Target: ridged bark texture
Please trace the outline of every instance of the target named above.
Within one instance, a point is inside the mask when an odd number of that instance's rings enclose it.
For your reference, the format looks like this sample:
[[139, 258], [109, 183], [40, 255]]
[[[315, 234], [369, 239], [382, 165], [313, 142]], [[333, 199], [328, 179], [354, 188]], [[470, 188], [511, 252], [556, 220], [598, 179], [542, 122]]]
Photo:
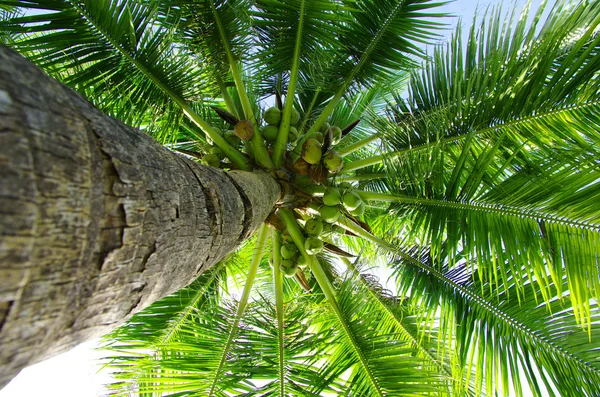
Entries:
[[271, 176], [263, 173], [229, 172], [203, 166], [169, 151], [141, 132], [106, 116], [69, 88], [53, 80], [18, 54], [0, 46], [0, 384], [4, 385], [24, 367], [66, 350], [77, 344], [110, 331], [136, 312], [162, 297], [186, 285], [230, 252], [262, 223], [272, 209], [280, 194], [279, 186]]

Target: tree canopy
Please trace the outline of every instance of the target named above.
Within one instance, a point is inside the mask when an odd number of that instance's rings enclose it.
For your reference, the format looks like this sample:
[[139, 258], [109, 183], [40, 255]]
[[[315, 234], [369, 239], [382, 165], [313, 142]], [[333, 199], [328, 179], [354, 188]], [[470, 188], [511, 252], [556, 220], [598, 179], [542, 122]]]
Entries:
[[[109, 359], [120, 381], [112, 386], [115, 393], [149, 395], [299, 395], [393, 396], [416, 395], [522, 395], [525, 382], [535, 395], [590, 396], [600, 395], [600, 167], [600, 1], [559, 0], [544, 18], [545, 5], [533, 11], [526, 7], [520, 15], [492, 8], [464, 32], [459, 26], [447, 43], [437, 45], [431, 55], [423, 53], [423, 44], [435, 42], [445, 20], [430, 0], [1, 0], [0, 39], [85, 96], [105, 113], [142, 129], [174, 151], [205, 161], [216, 146], [222, 153], [215, 166], [248, 170], [265, 169], [291, 186], [293, 199], [283, 203], [256, 236], [189, 286], [143, 310], [106, 338], [106, 346], [119, 354]], [[307, 222], [319, 216], [327, 220], [323, 205], [332, 188], [356, 195], [363, 206], [359, 212], [346, 204], [339, 219], [325, 223], [318, 236], [326, 249], [313, 254]], [[307, 142], [321, 134], [323, 155], [334, 152], [343, 157], [343, 168], [334, 170], [318, 159], [303, 176], [296, 164], [307, 155]], [[307, 262], [286, 278], [282, 246], [297, 246], [296, 261]], [[267, 102], [280, 109], [273, 140], [266, 136]], [[226, 130], [250, 120], [249, 140], [229, 140]], [[393, 275], [392, 284], [378, 278], [379, 267]], [[336, 139], [333, 126], [341, 127]]]

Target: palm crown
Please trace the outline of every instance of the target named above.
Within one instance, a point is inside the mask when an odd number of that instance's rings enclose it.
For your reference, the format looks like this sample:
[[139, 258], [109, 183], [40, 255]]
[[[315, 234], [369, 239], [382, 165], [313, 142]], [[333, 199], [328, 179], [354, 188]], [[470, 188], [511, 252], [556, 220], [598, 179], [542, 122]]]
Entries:
[[[351, 395], [355, 396], [521, 394], [525, 381], [535, 394], [594, 395], [600, 394], [600, 317], [598, 147], [600, 140], [600, 3], [593, 1], [559, 1], [544, 21], [540, 8], [529, 25], [525, 16], [504, 19], [500, 10], [491, 10], [483, 22], [472, 24], [465, 44], [459, 27], [447, 45], [438, 47], [421, 65], [421, 45], [432, 40], [441, 23], [433, 2], [425, 0], [324, 1], [320, 0], [126, 0], [0, 0], [4, 8], [1, 37], [57, 78], [81, 92], [104, 112], [146, 131], [172, 149], [207, 162], [209, 150], [227, 158], [214, 164], [223, 168], [266, 169], [290, 185], [290, 197], [255, 237], [188, 287], [153, 304], [107, 338], [107, 345], [119, 353], [109, 361], [123, 382], [113, 385], [115, 392], [148, 395]], [[322, 195], [332, 192], [331, 185], [356, 194], [364, 207], [345, 213], [318, 235], [326, 246], [322, 253], [305, 244], [308, 220], [323, 212]], [[344, 158], [343, 170], [327, 169], [322, 162], [300, 169], [311, 137]], [[276, 102], [280, 117], [272, 143], [260, 134], [265, 97]], [[386, 290], [370, 269], [375, 263], [388, 268], [395, 277], [395, 291]], [[223, 131], [248, 119], [251, 138], [241, 143]], [[291, 262], [284, 262], [282, 245], [299, 247]], [[333, 125], [343, 127], [344, 136], [337, 143]], [[37, 10], [25, 15], [19, 7]], [[298, 260], [309, 265], [297, 271]], [[299, 138], [289, 132], [295, 124]]]

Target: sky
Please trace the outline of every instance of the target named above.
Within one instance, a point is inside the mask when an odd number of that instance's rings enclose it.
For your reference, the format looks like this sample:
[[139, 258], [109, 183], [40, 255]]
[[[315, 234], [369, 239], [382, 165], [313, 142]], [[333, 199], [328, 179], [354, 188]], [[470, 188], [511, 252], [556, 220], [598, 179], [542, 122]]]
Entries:
[[[97, 361], [105, 354], [100, 351], [96, 351], [97, 341], [93, 340], [80, 345], [70, 351], [25, 369], [4, 388], [0, 392], [0, 397], [25, 397], [34, 396], [57, 397], [94, 397], [103, 395], [103, 385], [110, 381], [110, 376], [107, 370], [102, 370]], [[452, 14], [462, 19], [464, 26], [469, 26], [475, 14], [481, 17], [488, 6], [502, 4], [504, 10], [510, 9], [513, 4], [523, 5], [526, 1], [522, 0], [517, 1], [487, 0], [476, 1], [468, 0], [458, 0], [439, 8], [440, 12]], [[532, 0], [532, 9], [536, 10], [542, 0]], [[452, 18], [447, 21], [452, 27], [456, 26], [458, 18]], [[449, 29], [445, 37], [449, 36]], [[386, 277], [379, 277], [383, 280]]]

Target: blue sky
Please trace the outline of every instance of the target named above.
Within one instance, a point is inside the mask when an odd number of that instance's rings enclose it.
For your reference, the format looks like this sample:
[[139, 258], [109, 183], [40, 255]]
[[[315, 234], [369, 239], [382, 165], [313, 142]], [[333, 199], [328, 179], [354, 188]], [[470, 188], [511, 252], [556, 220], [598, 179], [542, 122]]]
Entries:
[[[49, 397], [95, 397], [102, 391], [102, 383], [109, 381], [107, 372], [99, 372], [96, 360], [102, 356], [101, 352], [94, 351], [95, 342], [88, 342], [71, 351], [31, 367], [25, 370], [0, 392], [0, 397], [44, 396]], [[509, 10], [513, 4], [517, 4], [521, 7], [527, 2], [523, 0], [516, 1], [486, 0], [477, 1], [467, 0], [458, 0], [438, 8], [443, 12], [452, 14], [462, 19], [464, 26], [469, 26], [475, 14], [481, 17], [489, 6], [501, 4], [504, 10]], [[543, 0], [532, 0], [532, 9], [536, 10]], [[449, 18], [447, 22], [453, 27], [458, 23], [458, 18]], [[449, 37], [451, 30], [447, 30], [445, 37]], [[555, 2], [550, 0], [549, 4]]]

